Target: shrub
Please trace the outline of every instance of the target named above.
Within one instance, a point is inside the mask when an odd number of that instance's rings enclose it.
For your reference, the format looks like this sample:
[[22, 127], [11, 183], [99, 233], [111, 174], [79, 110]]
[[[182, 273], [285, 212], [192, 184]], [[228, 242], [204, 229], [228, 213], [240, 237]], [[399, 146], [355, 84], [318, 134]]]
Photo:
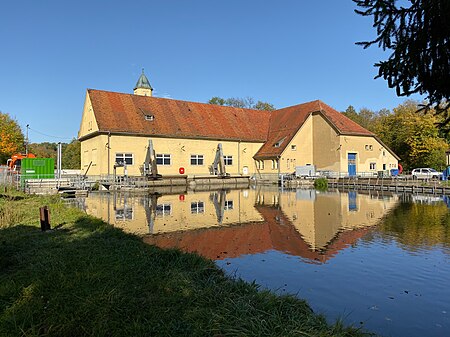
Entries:
[[94, 191], [98, 191], [100, 187], [100, 185], [98, 181], [97, 181], [92, 185], [91, 190]]
[[319, 190], [326, 190], [328, 187], [328, 180], [325, 178], [319, 178], [314, 181], [314, 187]]

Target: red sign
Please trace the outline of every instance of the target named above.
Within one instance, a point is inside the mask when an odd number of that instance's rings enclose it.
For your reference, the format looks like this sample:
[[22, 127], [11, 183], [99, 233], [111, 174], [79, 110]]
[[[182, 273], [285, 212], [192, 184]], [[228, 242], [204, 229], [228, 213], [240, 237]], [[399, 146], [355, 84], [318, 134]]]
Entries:
[[179, 173], [182, 174], [184, 174], [185, 170], [184, 167], [180, 167], [179, 169]]
[[184, 201], [185, 199], [185, 195], [179, 195], [179, 199], [180, 201]]

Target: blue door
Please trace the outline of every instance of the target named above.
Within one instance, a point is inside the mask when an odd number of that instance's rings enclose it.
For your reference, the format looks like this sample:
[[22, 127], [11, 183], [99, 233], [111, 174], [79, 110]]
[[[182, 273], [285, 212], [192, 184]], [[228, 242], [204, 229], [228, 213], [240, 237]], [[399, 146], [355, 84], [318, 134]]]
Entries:
[[349, 176], [356, 176], [356, 153], [349, 153], [348, 156], [348, 170]]
[[349, 211], [356, 211], [358, 210], [356, 200], [357, 195], [356, 191], [349, 191], [348, 194], [349, 203], [348, 207]]

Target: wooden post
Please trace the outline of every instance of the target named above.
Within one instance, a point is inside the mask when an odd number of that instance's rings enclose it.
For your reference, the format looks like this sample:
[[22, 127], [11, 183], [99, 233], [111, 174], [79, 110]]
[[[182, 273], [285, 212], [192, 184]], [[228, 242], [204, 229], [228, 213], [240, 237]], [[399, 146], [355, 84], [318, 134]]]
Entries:
[[49, 230], [51, 229], [50, 222], [50, 212], [47, 205], [43, 207], [40, 207], [40, 218], [41, 230], [44, 231]]

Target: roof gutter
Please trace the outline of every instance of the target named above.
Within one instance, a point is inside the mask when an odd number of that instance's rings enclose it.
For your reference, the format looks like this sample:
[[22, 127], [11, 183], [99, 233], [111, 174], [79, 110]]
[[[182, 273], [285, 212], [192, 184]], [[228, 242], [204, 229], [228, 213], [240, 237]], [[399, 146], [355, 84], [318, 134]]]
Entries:
[[123, 136], [146, 137], [152, 137], [182, 139], [208, 140], [215, 141], [230, 141], [250, 143], [264, 143], [268, 140], [264, 139], [248, 140], [237, 138], [216, 138], [200, 136], [172, 135], [146, 134], [141, 134], [129, 132], [125, 132], [117, 131], [118, 132], [110, 131], [101, 131], [99, 130], [83, 136], [78, 138], [79, 141], [83, 141], [100, 135], [109, 135], [107, 134], [118, 136]]

